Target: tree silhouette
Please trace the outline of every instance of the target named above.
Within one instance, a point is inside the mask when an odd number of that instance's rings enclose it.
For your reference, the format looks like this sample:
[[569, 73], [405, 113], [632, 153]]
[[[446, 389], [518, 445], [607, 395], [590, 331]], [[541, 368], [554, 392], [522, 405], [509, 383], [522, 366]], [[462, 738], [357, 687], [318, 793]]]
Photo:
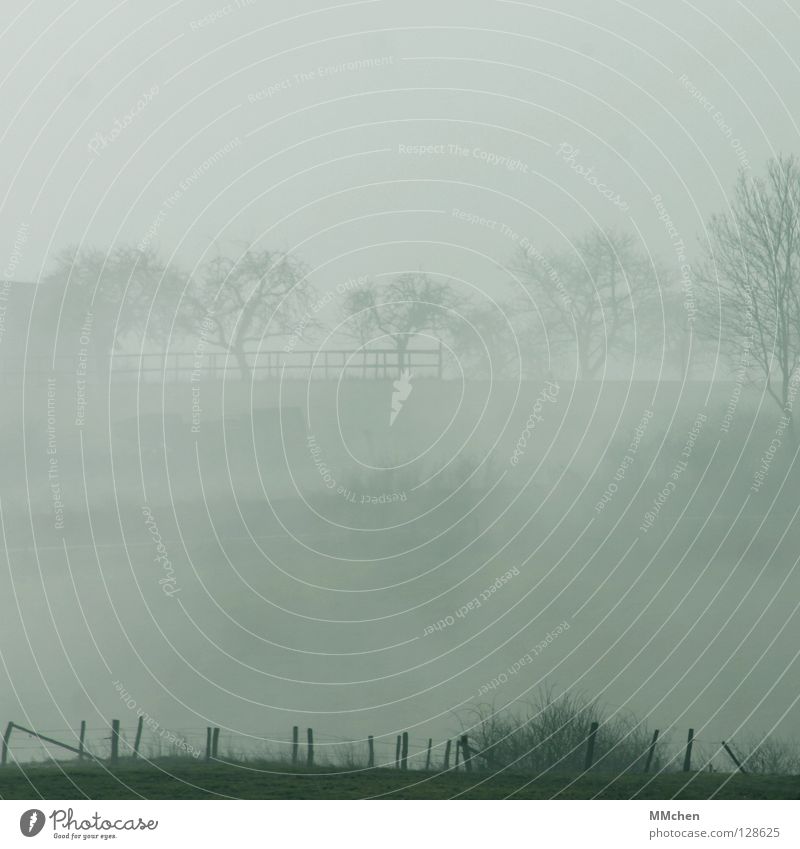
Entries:
[[540, 326], [546, 334], [551, 355], [561, 356], [575, 351], [580, 379], [595, 379], [610, 357], [631, 351], [635, 327], [645, 316], [645, 307], [657, 295], [656, 274], [647, 255], [639, 249], [633, 236], [615, 231], [593, 231], [577, 240], [572, 251], [545, 255], [529, 249], [520, 252], [514, 268], [530, 291], [526, 309], [540, 315]]
[[399, 372], [406, 368], [408, 348], [413, 337], [425, 333], [440, 335], [446, 333], [458, 319], [456, 313], [465, 303], [450, 283], [433, 279], [430, 275], [420, 271], [401, 274], [384, 285], [371, 284], [346, 293], [341, 310], [345, 319], [344, 331], [366, 346], [377, 339], [386, 339], [397, 353], [397, 367]]
[[312, 311], [313, 288], [307, 277], [307, 271], [301, 261], [285, 253], [248, 250], [236, 260], [220, 255], [205, 264], [191, 286], [186, 298], [188, 308], [186, 319], [195, 329], [200, 322], [210, 325], [209, 342], [233, 354], [244, 380], [251, 374], [248, 358], [266, 338], [295, 335], [301, 338], [316, 324]]
[[57, 329], [61, 340], [75, 339], [71, 351], [77, 346], [77, 335], [81, 326], [91, 326], [87, 335], [99, 373], [107, 374], [113, 353], [119, 350], [126, 338], [140, 337], [146, 330], [155, 341], [165, 339], [185, 277], [177, 268], [162, 264], [155, 251], [122, 245], [107, 251], [91, 248], [69, 247], [56, 255], [51, 269], [43, 279], [37, 320], [40, 328], [52, 333]]
[[791, 422], [793, 402], [800, 378], [800, 168], [795, 156], [780, 156], [768, 162], [765, 178], [753, 178], [744, 172], [739, 175], [728, 213], [712, 216], [709, 226], [710, 241], [702, 278], [702, 329], [735, 359], [741, 361], [743, 352], [750, 364], [749, 373], [763, 380], [767, 391]]

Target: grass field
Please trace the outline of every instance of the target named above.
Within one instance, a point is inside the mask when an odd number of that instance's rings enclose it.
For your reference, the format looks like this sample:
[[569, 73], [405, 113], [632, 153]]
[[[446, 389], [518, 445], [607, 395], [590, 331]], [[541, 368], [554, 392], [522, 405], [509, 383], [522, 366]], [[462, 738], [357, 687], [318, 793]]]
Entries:
[[504, 798], [531, 799], [568, 798], [639, 799], [702, 799], [711, 797], [729, 799], [800, 799], [800, 776], [757, 776], [716, 773], [671, 773], [658, 776], [628, 775], [545, 776], [538, 778], [518, 774], [401, 772], [389, 769], [342, 772], [320, 769], [313, 772], [292, 771], [283, 765], [254, 762], [243, 764], [208, 764], [166, 759], [119, 766], [112, 771], [101, 765], [78, 765], [71, 763], [6, 767], [0, 771], [0, 799], [136, 799], [246, 798], [251, 799], [355, 799], [379, 797], [404, 799], [455, 798], [484, 799]]

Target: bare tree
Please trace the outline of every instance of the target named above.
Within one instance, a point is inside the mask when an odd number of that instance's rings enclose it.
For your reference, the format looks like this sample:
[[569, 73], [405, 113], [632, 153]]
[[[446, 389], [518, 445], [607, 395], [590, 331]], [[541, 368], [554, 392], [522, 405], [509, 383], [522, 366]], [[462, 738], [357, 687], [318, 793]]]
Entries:
[[422, 333], [441, 334], [447, 332], [457, 320], [456, 312], [465, 303], [450, 283], [436, 280], [424, 272], [409, 272], [398, 276], [383, 286], [373, 284], [347, 292], [341, 309], [345, 319], [344, 330], [365, 346], [377, 339], [385, 338], [397, 353], [397, 365], [400, 372], [406, 367], [407, 351], [413, 338]]
[[523, 362], [522, 341], [518, 336], [512, 321], [514, 314], [514, 304], [494, 301], [468, 303], [462, 309], [463, 320], [453, 324], [450, 329], [450, 341], [459, 358], [462, 369], [473, 377], [480, 376], [502, 379], [512, 379], [527, 370], [527, 362]]
[[59, 336], [64, 339], [74, 336], [82, 326], [91, 328], [84, 335], [89, 339], [100, 373], [107, 372], [112, 354], [123, 346], [125, 339], [140, 336], [146, 329], [154, 340], [164, 341], [175, 306], [186, 277], [178, 268], [162, 264], [154, 250], [141, 251], [137, 248], [122, 245], [108, 251], [91, 248], [70, 247], [56, 255], [51, 269], [42, 282], [39, 319], [51, 334], [58, 325]]
[[593, 724], [597, 722], [595, 757], [596, 768], [609, 772], [641, 771], [647, 754], [649, 734], [645, 725], [634, 716], [615, 711], [609, 715], [606, 708], [596, 699], [590, 699], [578, 692], [555, 693], [552, 689], [542, 688], [534, 698], [520, 709], [497, 710], [488, 704], [477, 705], [466, 711], [462, 718], [463, 728], [468, 729], [479, 758], [491, 769], [512, 769], [537, 773], [548, 771], [577, 773], [584, 771], [587, 740]]
[[577, 240], [572, 251], [546, 255], [533, 248], [521, 251], [514, 267], [530, 291], [526, 308], [539, 314], [541, 331], [546, 332], [551, 354], [560, 355], [576, 351], [579, 378], [595, 379], [611, 357], [631, 351], [635, 326], [646, 316], [645, 307], [648, 301], [657, 296], [656, 275], [648, 256], [638, 248], [634, 236], [614, 231], [593, 231]]
[[638, 355], [657, 367], [659, 376], [666, 374], [683, 379], [690, 379], [694, 368], [707, 364], [709, 351], [702, 334], [695, 333], [696, 306], [693, 290], [688, 288], [688, 283], [682, 283], [673, 271], [664, 269], [658, 262], [654, 261], [658, 283], [658, 290], [654, 296], [645, 299], [642, 310], [637, 310], [636, 321], [637, 335], [642, 341], [637, 350]]
[[663, 340], [665, 358], [673, 363], [673, 367], [681, 378], [690, 376], [693, 361], [697, 356], [697, 341], [692, 331], [693, 323], [687, 310], [684, 292], [679, 288], [667, 285], [662, 287], [662, 296], [657, 305], [655, 301], [650, 304], [652, 312], [650, 316], [651, 320], [649, 329], [660, 335]]
[[800, 167], [795, 156], [781, 156], [768, 162], [766, 178], [754, 178], [740, 172], [728, 213], [713, 216], [709, 224], [710, 244], [701, 278], [702, 306], [701, 313], [703, 333], [711, 337], [736, 360], [741, 361], [743, 353], [750, 366], [749, 372], [764, 381], [767, 391], [791, 423], [793, 400], [800, 374], [800, 206]]
[[749, 772], [759, 774], [786, 775], [796, 775], [800, 770], [800, 748], [795, 741], [777, 739], [766, 735], [755, 735], [744, 743], [744, 755], [741, 759], [745, 767]]
[[286, 253], [248, 250], [236, 260], [220, 255], [205, 264], [187, 294], [188, 313], [184, 316], [184, 325], [196, 327], [200, 321], [211, 327], [208, 337], [209, 342], [234, 355], [243, 379], [251, 374], [247, 355], [258, 349], [265, 338], [283, 337], [304, 338], [316, 323], [313, 307], [314, 291], [302, 262]]

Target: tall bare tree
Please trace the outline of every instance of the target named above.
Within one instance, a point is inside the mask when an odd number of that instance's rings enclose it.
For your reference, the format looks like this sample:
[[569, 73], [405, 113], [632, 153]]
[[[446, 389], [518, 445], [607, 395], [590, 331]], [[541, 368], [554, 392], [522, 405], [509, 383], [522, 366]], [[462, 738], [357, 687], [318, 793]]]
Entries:
[[149, 337], [163, 342], [186, 276], [176, 267], [163, 264], [154, 250], [143, 250], [122, 244], [108, 251], [88, 247], [84, 248], [70, 247], [57, 254], [50, 270], [43, 280], [39, 299], [38, 326], [46, 332], [54, 333], [57, 325], [61, 340], [75, 339], [81, 326], [91, 326], [87, 335], [100, 373], [108, 372], [111, 355], [123, 347], [125, 340], [139, 337], [147, 329]]
[[514, 267], [529, 290], [527, 309], [536, 312], [541, 320], [535, 333], [546, 331], [551, 354], [558, 356], [576, 352], [579, 378], [587, 380], [596, 378], [610, 357], [631, 352], [635, 326], [646, 317], [646, 305], [657, 296], [656, 274], [649, 258], [638, 246], [634, 236], [622, 232], [597, 230], [589, 233], [576, 241], [572, 250], [548, 254], [529, 248], [520, 252]]
[[285, 253], [248, 250], [236, 260], [220, 255], [206, 263], [192, 283], [186, 298], [188, 309], [184, 322], [193, 324], [195, 329], [201, 321], [211, 326], [207, 341], [234, 355], [243, 379], [250, 375], [249, 357], [266, 338], [296, 336], [302, 339], [316, 324], [313, 308], [314, 291], [303, 262]]
[[435, 279], [421, 271], [401, 274], [384, 285], [371, 284], [348, 292], [342, 304], [345, 331], [366, 346], [377, 338], [385, 338], [397, 353], [397, 370], [402, 371], [406, 366], [408, 348], [414, 337], [422, 333], [441, 334], [447, 332], [457, 320], [455, 312], [465, 303], [450, 283]]
[[764, 382], [766, 390], [790, 421], [794, 397], [800, 380], [800, 209], [800, 166], [795, 156], [781, 156], [768, 162], [765, 177], [756, 178], [740, 172], [728, 213], [712, 216], [709, 226], [710, 242], [701, 280], [702, 307], [701, 316], [704, 333], [716, 339], [735, 360], [741, 361], [743, 351], [747, 351], [751, 375]]
[[471, 301], [460, 310], [464, 320], [454, 323], [449, 330], [450, 343], [457, 354], [463, 370], [471, 376], [498, 379], [512, 379], [528, 372], [527, 357], [523, 354], [522, 345], [513, 323], [515, 305], [512, 298], [507, 303], [496, 298], [491, 300]]

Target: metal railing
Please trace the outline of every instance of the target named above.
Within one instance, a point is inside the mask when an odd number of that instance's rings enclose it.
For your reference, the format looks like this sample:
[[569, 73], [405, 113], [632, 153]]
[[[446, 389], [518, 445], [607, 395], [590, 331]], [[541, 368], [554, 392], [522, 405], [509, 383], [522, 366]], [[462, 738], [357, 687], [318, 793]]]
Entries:
[[134, 354], [115, 354], [106, 360], [95, 358], [33, 356], [0, 358], [0, 382], [5, 385], [44, 381], [47, 377], [64, 376], [91, 382], [104, 382], [110, 379], [149, 383], [187, 383], [208, 380], [337, 379], [341, 378], [380, 379], [397, 378], [403, 369], [409, 369], [414, 376], [443, 378], [443, 351], [441, 345], [437, 348], [413, 348], [401, 352], [396, 349], [266, 350], [245, 353], [245, 363], [240, 363], [233, 354], [221, 352], [202, 353], [182, 352]]

